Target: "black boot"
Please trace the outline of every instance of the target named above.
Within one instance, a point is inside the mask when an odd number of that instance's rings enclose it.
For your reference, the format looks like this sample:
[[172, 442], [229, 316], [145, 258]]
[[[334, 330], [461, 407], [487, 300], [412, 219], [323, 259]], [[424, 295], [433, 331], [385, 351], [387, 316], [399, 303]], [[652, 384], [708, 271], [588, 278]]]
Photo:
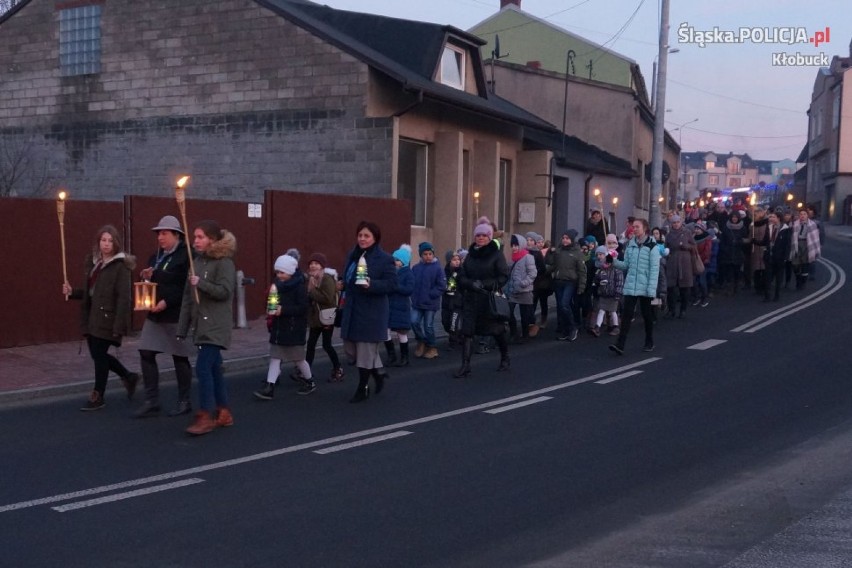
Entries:
[[396, 366], [399, 367], [405, 367], [409, 366], [409, 357], [408, 342], [404, 343], [400, 343], [400, 359]]
[[501, 357], [500, 363], [496, 371], [507, 371], [510, 367], [510, 360], [508, 352], [508, 339], [507, 332], [504, 332], [496, 337], [496, 339]]
[[396, 357], [395, 348], [393, 340], [388, 340], [384, 342], [386, 348], [388, 357], [387, 356], [387, 361], [388, 365], [392, 365], [396, 363], [397, 359]]
[[468, 336], [463, 337], [461, 342], [462, 348], [462, 364], [458, 371], [455, 372], [453, 376], [456, 378], [460, 378], [469, 377], [471, 373], [470, 361], [473, 349], [473, 338]]
[[369, 381], [371, 370], [358, 367], [359, 375], [359, 383], [354, 395], [350, 400], [350, 403], [355, 403], [363, 401], [369, 398]]
[[388, 374], [382, 369], [372, 369], [371, 373], [375, 381], [375, 394], [379, 394], [383, 390], [385, 381], [388, 377]]

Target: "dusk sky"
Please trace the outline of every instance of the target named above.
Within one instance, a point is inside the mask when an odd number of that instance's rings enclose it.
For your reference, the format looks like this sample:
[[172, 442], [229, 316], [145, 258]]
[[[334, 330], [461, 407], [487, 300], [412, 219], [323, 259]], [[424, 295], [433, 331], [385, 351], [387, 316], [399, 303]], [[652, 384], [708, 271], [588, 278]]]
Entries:
[[[683, 150], [746, 153], [757, 159], [796, 158], [804, 145], [807, 133], [807, 111], [818, 66], [773, 66], [773, 53], [812, 55], [826, 54], [828, 62], [834, 55], [848, 56], [852, 37], [852, 19], [841, 15], [849, 12], [849, 0], [743, 0], [731, 3], [707, 3], [696, 0], [671, 0], [669, 45], [681, 51], [669, 55], [666, 127], [670, 131], [694, 119], [698, 121], [672, 134], [677, 141], [682, 136]], [[658, 52], [659, 0], [522, 0], [521, 6], [524, 11], [593, 42], [603, 45], [638, 62], [650, 91], [653, 62]], [[325, 0], [320, 2], [334, 8], [451, 25], [467, 30], [499, 10], [500, 0]], [[685, 22], [697, 31], [736, 31], [740, 28], [804, 28], [809, 38], [817, 31], [830, 30], [830, 41], [821, 45], [773, 43], [709, 44], [702, 48], [693, 43], [678, 42], [678, 27]]]

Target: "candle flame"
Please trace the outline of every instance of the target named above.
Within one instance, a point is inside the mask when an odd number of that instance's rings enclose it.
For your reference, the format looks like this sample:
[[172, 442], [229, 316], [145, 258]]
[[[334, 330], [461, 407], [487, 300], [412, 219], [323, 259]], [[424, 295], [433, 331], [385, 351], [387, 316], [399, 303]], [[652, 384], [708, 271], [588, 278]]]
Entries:
[[613, 197], [612, 203], [614, 204], [612, 205], [617, 205], [618, 201], [618, 197]]
[[183, 188], [190, 178], [190, 176], [186, 175], [178, 179], [177, 183], [177, 187], [179, 188]]
[[58, 195], [58, 199], [61, 201], [65, 200], [67, 196], [67, 193], [64, 191], [60, 191]]

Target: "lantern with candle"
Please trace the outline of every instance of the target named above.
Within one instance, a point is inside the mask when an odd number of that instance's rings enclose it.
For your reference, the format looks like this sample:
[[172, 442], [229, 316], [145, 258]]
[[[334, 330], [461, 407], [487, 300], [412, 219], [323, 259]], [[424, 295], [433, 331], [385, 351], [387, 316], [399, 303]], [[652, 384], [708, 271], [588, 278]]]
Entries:
[[140, 282], [134, 283], [134, 310], [139, 311], [147, 311], [152, 309], [158, 301], [156, 293], [157, 283], [156, 283], [145, 280]]
[[355, 285], [363, 286], [367, 286], [369, 283], [368, 271], [368, 267], [364, 255], [359, 258], [355, 274], [356, 278], [355, 281]]

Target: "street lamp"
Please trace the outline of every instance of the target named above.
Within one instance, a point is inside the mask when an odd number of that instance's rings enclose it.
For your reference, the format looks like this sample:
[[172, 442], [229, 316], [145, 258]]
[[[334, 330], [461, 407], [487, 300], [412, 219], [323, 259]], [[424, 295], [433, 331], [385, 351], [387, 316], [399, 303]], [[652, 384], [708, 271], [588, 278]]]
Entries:
[[681, 196], [685, 198], [685, 193], [686, 173], [684, 170], [682, 156], [683, 152], [682, 147], [682, 132], [687, 125], [697, 122], [700, 118], [697, 118], [690, 121], [688, 121], [677, 126], [672, 132], [678, 131], [679, 135], [678, 143], [680, 151], [679, 156], [679, 168], [681, 175], [678, 177], [680, 178], [679, 191], [682, 195], [678, 195], [678, 200]]
[[[657, 63], [659, 58], [658, 54], [653, 61], [652, 70], [652, 79], [651, 102], [651, 108], [654, 109], [656, 100], [657, 74]], [[668, 54], [678, 53], [681, 50], [678, 48], [668, 48]]]

